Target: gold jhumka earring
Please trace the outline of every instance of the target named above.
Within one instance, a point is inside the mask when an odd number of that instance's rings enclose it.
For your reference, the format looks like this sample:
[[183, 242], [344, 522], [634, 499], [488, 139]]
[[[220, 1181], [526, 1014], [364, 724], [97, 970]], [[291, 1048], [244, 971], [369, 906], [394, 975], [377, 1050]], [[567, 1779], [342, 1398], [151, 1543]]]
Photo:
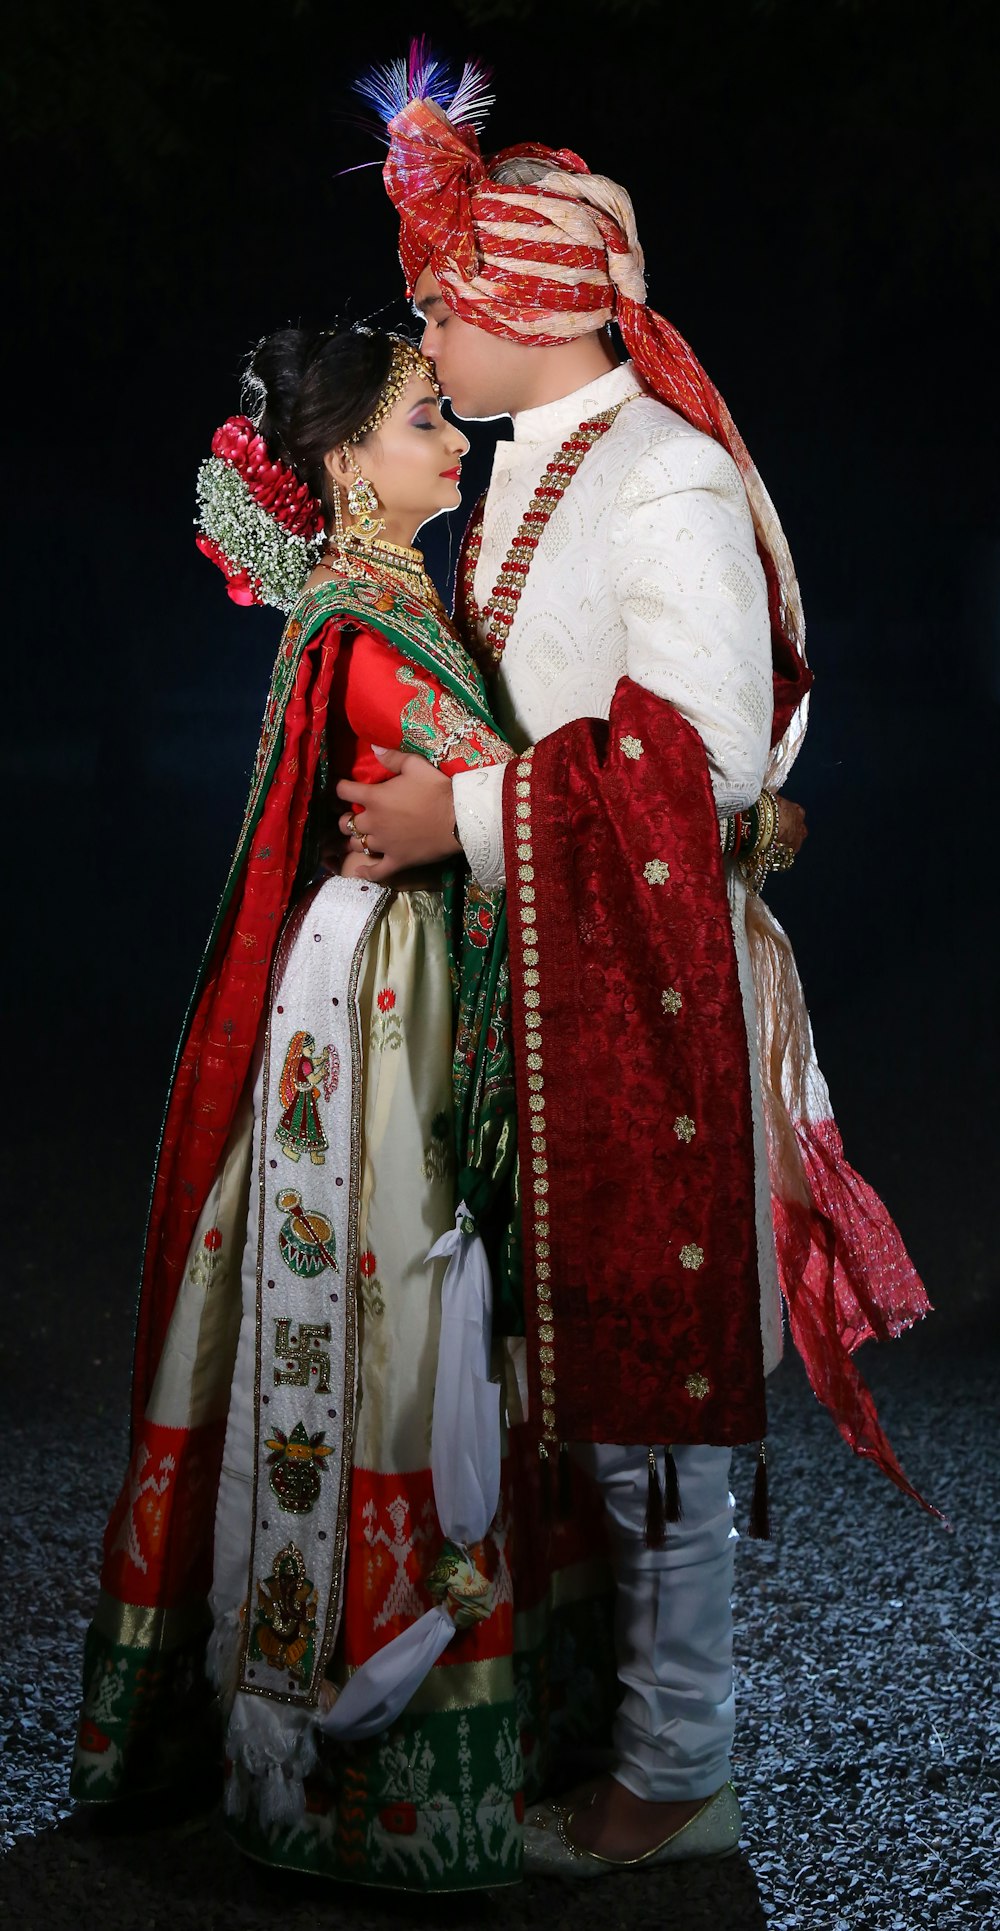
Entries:
[[347, 490], [347, 502], [349, 513], [355, 521], [356, 533], [362, 543], [371, 543], [385, 528], [384, 519], [378, 517], [379, 499], [372, 483], [363, 474], [355, 461], [354, 466], [354, 479]]

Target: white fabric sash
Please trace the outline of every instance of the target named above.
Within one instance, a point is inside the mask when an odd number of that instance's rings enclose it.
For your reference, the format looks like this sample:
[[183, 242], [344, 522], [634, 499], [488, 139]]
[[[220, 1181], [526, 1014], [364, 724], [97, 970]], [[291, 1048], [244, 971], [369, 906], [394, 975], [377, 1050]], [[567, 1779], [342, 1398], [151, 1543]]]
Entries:
[[[449, 1259], [442, 1287], [442, 1315], [432, 1423], [431, 1466], [436, 1508], [444, 1536], [464, 1551], [468, 1544], [482, 1541], [493, 1519], [499, 1502], [501, 1446], [500, 1388], [489, 1380], [492, 1315], [492, 1285], [484, 1245], [463, 1202], [457, 1211], [455, 1228], [443, 1236], [430, 1251], [427, 1264], [445, 1256]], [[353, 1674], [329, 1711], [318, 1718], [319, 1728], [340, 1739], [368, 1737], [392, 1724], [450, 1642], [458, 1625], [448, 1609], [437, 1604], [371, 1657]]]

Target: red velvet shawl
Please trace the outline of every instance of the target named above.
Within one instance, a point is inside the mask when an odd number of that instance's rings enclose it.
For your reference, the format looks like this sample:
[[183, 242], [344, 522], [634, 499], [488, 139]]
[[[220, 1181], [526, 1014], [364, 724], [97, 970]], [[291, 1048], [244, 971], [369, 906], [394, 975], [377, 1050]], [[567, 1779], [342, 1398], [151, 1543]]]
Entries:
[[747, 1039], [713, 795], [702, 740], [674, 708], [625, 678], [618, 684], [608, 720], [581, 719], [559, 729], [506, 769], [504, 808], [525, 1252], [525, 1306], [531, 1409], [543, 1439], [732, 1444], [757, 1439], [766, 1429], [755, 1213], [754, 1159]]

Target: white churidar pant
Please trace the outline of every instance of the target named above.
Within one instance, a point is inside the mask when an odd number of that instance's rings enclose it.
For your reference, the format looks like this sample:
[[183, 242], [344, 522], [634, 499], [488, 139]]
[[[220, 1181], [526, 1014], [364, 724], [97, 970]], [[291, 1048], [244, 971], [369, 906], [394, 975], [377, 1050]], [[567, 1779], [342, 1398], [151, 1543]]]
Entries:
[[677, 1446], [674, 1450], [683, 1519], [667, 1525], [666, 1547], [650, 1550], [644, 1543], [648, 1460], [645, 1446], [596, 1444], [575, 1446], [573, 1454], [600, 1486], [607, 1512], [616, 1585], [616, 1652], [623, 1697], [615, 1718], [613, 1775], [638, 1797], [651, 1801], [679, 1801], [710, 1796], [729, 1779], [734, 1719], [731, 1599], [736, 1532], [729, 1483], [731, 1449]]

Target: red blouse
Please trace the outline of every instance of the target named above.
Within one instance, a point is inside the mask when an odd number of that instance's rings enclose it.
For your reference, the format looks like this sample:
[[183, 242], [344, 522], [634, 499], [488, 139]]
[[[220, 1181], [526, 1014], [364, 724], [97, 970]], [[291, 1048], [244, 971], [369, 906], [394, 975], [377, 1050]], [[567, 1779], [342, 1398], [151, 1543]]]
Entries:
[[373, 753], [373, 745], [419, 753], [448, 776], [484, 765], [507, 761], [512, 754], [505, 741], [474, 717], [428, 670], [414, 668], [380, 633], [360, 628], [352, 635], [345, 632], [334, 672], [330, 694], [328, 736], [331, 784], [346, 778], [371, 785], [391, 776]]

